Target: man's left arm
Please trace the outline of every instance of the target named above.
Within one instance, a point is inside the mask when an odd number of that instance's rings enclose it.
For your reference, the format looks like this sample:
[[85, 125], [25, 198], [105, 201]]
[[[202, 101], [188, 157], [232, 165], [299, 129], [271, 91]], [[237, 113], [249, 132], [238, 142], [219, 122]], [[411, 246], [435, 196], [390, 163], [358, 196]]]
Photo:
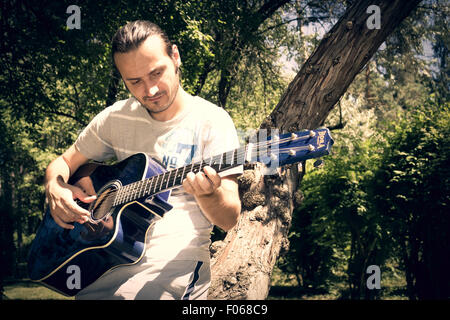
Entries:
[[235, 226], [238, 220], [241, 209], [241, 205], [238, 188], [237, 175], [226, 176], [221, 178], [213, 168], [206, 166], [203, 171], [196, 174], [190, 172], [182, 183], [185, 191], [193, 195], [202, 211], [209, 220], [212, 223], [225, 231], [229, 230]]

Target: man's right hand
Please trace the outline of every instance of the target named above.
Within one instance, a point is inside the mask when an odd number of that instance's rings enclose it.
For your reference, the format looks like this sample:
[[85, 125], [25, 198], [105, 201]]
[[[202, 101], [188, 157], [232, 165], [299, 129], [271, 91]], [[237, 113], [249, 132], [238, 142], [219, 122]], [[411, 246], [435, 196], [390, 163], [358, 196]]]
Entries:
[[81, 188], [66, 183], [69, 179], [71, 172], [75, 172], [80, 166], [88, 161], [86, 157], [78, 151], [74, 144], [69, 149], [50, 163], [46, 170], [45, 183], [46, 195], [49, 203], [51, 215], [57, 224], [62, 227], [68, 229], [72, 229], [75, 227], [69, 223], [76, 222], [83, 223], [87, 221], [89, 216], [89, 212], [78, 205], [75, 201], [76, 198], [83, 202], [90, 203], [97, 197], [87, 195]]
[[50, 213], [57, 224], [62, 227], [68, 229], [72, 229], [75, 227], [69, 223], [77, 222], [83, 224], [88, 220], [90, 215], [89, 211], [82, 208], [76, 203], [75, 199], [78, 199], [83, 202], [90, 203], [96, 199], [95, 195], [90, 196], [81, 189], [79, 187], [68, 184], [63, 181], [62, 177], [58, 176], [55, 180], [47, 182], [46, 189], [46, 193], [50, 208]]

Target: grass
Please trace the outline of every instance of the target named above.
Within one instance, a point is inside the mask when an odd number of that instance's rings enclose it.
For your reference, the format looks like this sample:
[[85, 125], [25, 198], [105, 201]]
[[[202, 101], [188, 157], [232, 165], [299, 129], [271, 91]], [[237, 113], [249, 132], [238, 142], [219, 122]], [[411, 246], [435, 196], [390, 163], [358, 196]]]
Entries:
[[40, 284], [25, 280], [19, 281], [4, 286], [4, 299], [15, 300], [72, 300], [75, 298], [67, 297], [52, 290]]
[[[332, 289], [327, 292], [323, 290], [306, 289], [300, 288], [295, 285], [272, 285], [267, 300], [336, 300], [341, 298], [339, 291], [340, 289], [344, 288], [344, 284], [339, 283]], [[28, 281], [19, 281], [19, 282], [11, 284], [5, 286], [4, 299], [15, 300], [74, 300], [74, 297], [67, 297], [49, 289], [42, 285]], [[394, 282], [390, 284], [383, 286], [383, 290], [381, 295], [381, 299], [386, 300], [407, 300], [403, 287], [403, 283], [401, 281], [397, 283]]]
[[[348, 286], [344, 279], [346, 277], [343, 270], [335, 270], [333, 282], [328, 283], [328, 289], [318, 288], [311, 288], [299, 287], [295, 276], [283, 273], [276, 265], [273, 270], [271, 282], [271, 287], [268, 298], [270, 300], [277, 300], [281, 299], [286, 300], [331, 300], [348, 299], [345, 296], [348, 291]], [[386, 270], [382, 275], [381, 284], [381, 289], [378, 298], [382, 300], [408, 300], [406, 292], [406, 281], [404, 275], [398, 272], [396, 268], [392, 266]]]
[[[271, 284], [268, 300], [337, 300], [342, 298], [342, 293], [346, 291], [347, 285], [343, 279], [342, 274], [336, 276], [336, 279], [342, 279], [329, 284], [328, 289], [303, 288], [298, 286], [295, 276], [282, 273], [275, 265], [272, 275]], [[42, 285], [28, 280], [22, 280], [9, 283], [5, 285], [4, 299], [17, 300], [73, 300], [74, 298], [65, 296], [53, 291]], [[379, 298], [383, 300], [407, 300], [406, 291], [406, 282], [402, 274], [398, 273], [394, 267], [382, 274], [381, 290]]]

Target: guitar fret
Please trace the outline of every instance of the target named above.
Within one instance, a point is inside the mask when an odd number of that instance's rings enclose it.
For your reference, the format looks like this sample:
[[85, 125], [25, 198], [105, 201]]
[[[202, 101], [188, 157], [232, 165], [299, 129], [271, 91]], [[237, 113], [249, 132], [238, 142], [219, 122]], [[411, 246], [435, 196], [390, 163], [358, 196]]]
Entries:
[[253, 161], [252, 160], [252, 155], [253, 143], [248, 143], [247, 148], [246, 146], [245, 156], [245, 160], [249, 162]]
[[139, 182], [136, 182], [129, 185], [133, 186], [131, 188], [131, 195], [132, 199], [130, 200], [132, 200], [136, 197], [136, 193], [137, 189], [136, 187]]
[[233, 163], [234, 149], [231, 153], [231, 157], [230, 155], [230, 151], [225, 153], [225, 161], [224, 163], [227, 168], [233, 165]]
[[184, 179], [185, 172], [186, 166], [184, 166], [183, 169], [182, 176], [181, 174], [180, 185]]
[[173, 186], [177, 185], [181, 185], [183, 180], [183, 175], [185, 166], [184, 168], [183, 166], [183, 170], [181, 172], [178, 170], [182, 168], [178, 168], [177, 171], [176, 176], [175, 174], [174, 182]]
[[129, 184], [132, 186], [131, 189], [131, 200], [134, 200], [135, 199], [137, 195], [136, 194], [138, 190], [136, 189], [138, 188], [136, 188], [139, 182], [138, 180], [137, 182]]
[[131, 184], [130, 185], [130, 199], [128, 200], [132, 201], [135, 196], [136, 189], [135, 188], [135, 184], [133, 183]]
[[160, 192], [163, 188], [162, 187], [164, 180], [164, 178], [166, 174], [166, 171], [163, 175], [162, 173], [162, 176], [160, 185], [159, 190]]
[[217, 172], [219, 171], [218, 166], [218, 162], [220, 162], [220, 157], [218, 156], [214, 156], [210, 158], [209, 166], [213, 168]]
[[145, 186], [144, 195], [146, 198], [149, 194], [149, 191], [151, 187], [151, 184], [153, 179], [151, 178], [147, 178], [147, 182]]
[[118, 199], [117, 203], [120, 204], [122, 204], [124, 200], [123, 198], [124, 196], [124, 188], [122, 187], [119, 192]]
[[119, 201], [120, 205], [122, 203], [124, 203], [124, 198], [125, 192], [124, 194], [124, 189], [122, 188], [120, 192], [120, 203]]
[[[236, 149], [239, 150], [236, 155], [237, 162], [235, 163], [238, 165], [244, 165], [242, 164], [246, 163], [245, 154], [244, 149], [245, 151], [245, 147], [242, 148]], [[259, 147], [260, 146], [256, 145], [256, 153], [255, 158], [258, 159], [259, 155]], [[253, 160], [249, 162], [256, 161], [254, 160]]]
[[141, 196], [141, 193], [143, 188], [142, 187], [144, 183], [144, 180], [140, 180], [137, 186], [135, 187], [137, 187], [136, 192], [137, 198], [138, 200]]
[[118, 198], [120, 197], [120, 190], [117, 190], [114, 198], [113, 205], [114, 206], [116, 206], [118, 202]]
[[229, 166], [228, 165], [227, 160], [228, 158], [227, 153], [223, 153], [222, 158], [223, 162], [222, 160], [222, 165], [225, 167]]
[[129, 197], [128, 201], [134, 200], [133, 199], [133, 194], [134, 188], [133, 190], [133, 186], [130, 182], [130, 186], [129, 189], [130, 189], [128, 193], [128, 197]]
[[153, 192], [155, 194], [156, 193], [156, 189], [158, 181], [160, 177], [160, 175], [156, 176], [156, 179]]
[[148, 194], [151, 194], [151, 190], [153, 183], [155, 179], [154, 175], [151, 179], [150, 186], [148, 189]]
[[127, 202], [129, 194], [129, 186], [125, 186], [124, 193], [125, 191], [124, 197], [124, 201]]
[[141, 194], [143, 190], [143, 185], [145, 184], [145, 180], [141, 180], [141, 182], [140, 180], [138, 184], [137, 197], [138, 199], [142, 197], [144, 195], [142, 194], [141, 196]]
[[117, 190], [113, 201], [113, 206], [116, 206], [118, 203], [118, 199], [120, 196], [120, 190], [121, 189]]
[[127, 190], [125, 187], [122, 191], [122, 197], [121, 202], [124, 203], [126, 202]]
[[171, 175], [171, 172], [167, 172], [169, 173], [168, 176], [166, 186], [165, 188], [167, 189], [168, 187]]
[[176, 180], [179, 168], [177, 168], [175, 172], [175, 173], [172, 186], [175, 186], [176, 184]]
[[218, 171], [222, 170], [221, 169], [223, 156], [224, 155], [223, 153], [220, 157], [220, 159]]
[[145, 186], [143, 192], [143, 196], [147, 196], [148, 184], [151, 183], [151, 179], [149, 178], [147, 179], [146, 180]]
[[129, 184], [131, 185], [130, 200], [131, 202], [136, 196], [136, 186], [133, 182], [133, 184]]

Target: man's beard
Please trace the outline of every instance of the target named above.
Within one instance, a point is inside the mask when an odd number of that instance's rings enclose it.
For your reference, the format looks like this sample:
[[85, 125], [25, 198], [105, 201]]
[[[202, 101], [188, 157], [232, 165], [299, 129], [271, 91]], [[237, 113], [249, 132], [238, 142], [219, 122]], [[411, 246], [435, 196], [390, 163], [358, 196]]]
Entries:
[[[170, 108], [172, 105], [177, 95], [178, 89], [178, 85], [172, 97], [168, 97], [171, 99], [165, 105], [161, 106], [158, 105], [159, 101], [156, 103], [149, 104], [145, 103], [145, 96], [143, 103], [141, 100], [141, 103], [147, 110], [150, 114], [155, 114], [163, 112]], [[160, 100], [164, 99], [166, 95], [166, 93], [161, 93], [162, 96]]]
[[[145, 103], [146, 99], [150, 99], [155, 97], [143, 97], [143, 101], [139, 101], [147, 110], [150, 114], [150, 115], [160, 113], [166, 111], [173, 103], [177, 95], [180, 84], [180, 80], [178, 75], [178, 78], [176, 82], [177, 84], [172, 89], [173, 94], [172, 97], [169, 97], [169, 100], [165, 106], [163, 106], [159, 107], [159, 103], [166, 95], [167, 97], [167, 91], [164, 91], [157, 95], [157, 96], [161, 95], [161, 99], [157, 101], [153, 105], [149, 104], [149, 105]], [[175, 73], [177, 76], [179, 68], [177, 67], [176, 66]], [[154, 109], [155, 104], [158, 108]]]

